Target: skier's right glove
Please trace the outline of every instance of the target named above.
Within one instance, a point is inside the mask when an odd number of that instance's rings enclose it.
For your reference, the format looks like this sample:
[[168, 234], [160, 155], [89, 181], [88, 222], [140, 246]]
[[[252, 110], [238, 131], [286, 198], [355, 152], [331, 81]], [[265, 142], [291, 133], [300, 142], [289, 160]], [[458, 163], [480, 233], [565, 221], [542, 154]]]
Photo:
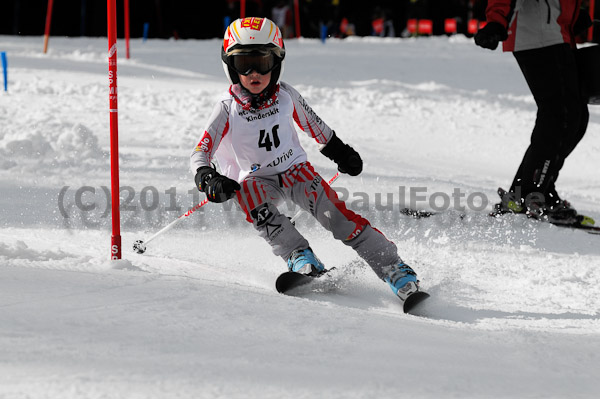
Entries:
[[217, 203], [222, 203], [234, 197], [241, 188], [238, 182], [220, 174], [213, 168], [208, 166], [207, 166], [198, 168], [195, 177], [195, 182], [198, 189], [206, 194], [209, 201]]
[[505, 27], [501, 24], [497, 22], [488, 22], [482, 29], [478, 31], [474, 38], [475, 44], [481, 47], [486, 48], [492, 50], [496, 49], [500, 41], [505, 41], [508, 37], [507, 31]]
[[338, 170], [342, 173], [346, 173], [352, 176], [357, 176], [362, 172], [363, 164], [361, 157], [351, 146], [342, 142], [334, 132], [329, 142], [321, 149], [321, 153], [335, 162], [338, 166]]
[[579, 35], [585, 33], [589, 28], [593, 26], [593, 22], [590, 16], [589, 10], [581, 7], [578, 17], [573, 25], [573, 31], [575, 35]]

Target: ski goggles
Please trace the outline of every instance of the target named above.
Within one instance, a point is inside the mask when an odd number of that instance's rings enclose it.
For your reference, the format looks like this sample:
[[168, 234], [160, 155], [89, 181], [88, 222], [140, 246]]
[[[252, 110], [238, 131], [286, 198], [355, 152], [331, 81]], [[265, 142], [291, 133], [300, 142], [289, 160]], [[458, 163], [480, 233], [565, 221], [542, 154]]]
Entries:
[[276, 61], [272, 52], [265, 53], [254, 52], [250, 53], [241, 53], [235, 54], [230, 58], [232, 59], [230, 65], [235, 71], [241, 75], [248, 76], [253, 70], [262, 75], [265, 75], [274, 69], [276, 65]]

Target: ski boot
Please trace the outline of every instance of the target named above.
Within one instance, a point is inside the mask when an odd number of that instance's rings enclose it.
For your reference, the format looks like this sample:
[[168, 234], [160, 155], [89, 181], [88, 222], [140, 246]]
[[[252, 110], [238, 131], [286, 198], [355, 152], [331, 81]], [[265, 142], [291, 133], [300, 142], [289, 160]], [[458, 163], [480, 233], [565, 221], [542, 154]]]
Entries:
[[490, 216], [498, 216], [509, 213], [518, 214], [524, 214], [527, 210], [521, 202], [521, 200], [516, 197], [515, 193], [506, 191], [502, 188], [498, 188], [497, 192], [501, 200], [502, 201], [494, 205], [494, 208]]
[[579, 215], [569, 202], [560, 198], [560, 197], [553, 185], [545, 196], [545, 202], [541, 203], [537, 202], [528, 205], [527, 216], [554, 224], [563, 225], [572, 225], [580, 223], [584, 217]]
[[397, 295], [403, 302], [411, 295], [419, 290], [416, 274], [412, 268], [400, 260], [397, 264], [392, 265], [386, 268], [385, 273], [384, 281], [388, 283], [395, 295]]
[[576, 210], [572, 207], [568, 201], [560, 200], [550, 205], [546, 203], [532, 202], [527, 208], [526, 213], [528, 217], [542, 221], [545, 221], [553, 224], [568, 225], [578, 224], [580, 218], [579, 218]]
[[310, 247], [306, 249], [300, 249], [293, 251], [288, 260], [288, 267], [289, 271], [307, 275], [313, 277], [320, 275], [326, 271], [324, 265], [315, 255]]
[[571, 206], [570, 202], [564, 200], [560, 200], [555, 203], [547, 207], [547, 211], [548, 221], [555, 224], [572, 224], [577, 223], [579, 219], [577, 211]]

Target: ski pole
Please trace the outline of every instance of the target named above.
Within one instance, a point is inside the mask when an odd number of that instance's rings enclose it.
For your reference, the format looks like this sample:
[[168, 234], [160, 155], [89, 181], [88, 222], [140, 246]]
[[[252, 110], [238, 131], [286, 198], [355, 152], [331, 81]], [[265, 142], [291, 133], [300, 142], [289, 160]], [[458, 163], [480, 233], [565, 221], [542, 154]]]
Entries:
[[[139, 254], [143, 254], [146, 250], [146, 245], [153, 240], [164, 233], [171, 229], [199, 209], [209, 202], [207, 198], [198, 204], [190, 209], [186, 212], [154, 234], [146, 240], [136, 240], [133, 245], [133, 251]], [[302, 208], [291, 219], [293, 224], [302, 213]], [[331, 185], [339, 176], [339, 171], [329, 180], [328, 184]]]
[[183, 220], [191, 215], [197, 210], [204, 206], [205, 204], [209, 202], [208, 197], [198, 204], [190, 209], [185, 213], [181, 215], [176, 219], [172, 222], [167, 225], [146, 240], [136, 240], [133, 245], [133, 249], [136, 253], [143, 254], [146, 250], [146, 245], [160, 235], [166, 232], [171, 229], [178, 224]]

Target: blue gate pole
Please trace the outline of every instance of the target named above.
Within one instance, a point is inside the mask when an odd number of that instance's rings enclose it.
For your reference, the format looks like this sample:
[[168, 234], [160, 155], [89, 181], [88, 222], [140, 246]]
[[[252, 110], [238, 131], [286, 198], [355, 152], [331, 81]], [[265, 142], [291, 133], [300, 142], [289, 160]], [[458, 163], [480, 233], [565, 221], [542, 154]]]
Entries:
[[143, 42], [146, 42], [148, 38], [149, 30], [149, 23], [144, 23], [143, 28]]
[[4, 85], [4, 89], [5, 93], [7, 91], [8, 83], [7, 71], [8, 67], [7, 60], [6, 52], [1, 52], [1, 59], [3, 71]]

